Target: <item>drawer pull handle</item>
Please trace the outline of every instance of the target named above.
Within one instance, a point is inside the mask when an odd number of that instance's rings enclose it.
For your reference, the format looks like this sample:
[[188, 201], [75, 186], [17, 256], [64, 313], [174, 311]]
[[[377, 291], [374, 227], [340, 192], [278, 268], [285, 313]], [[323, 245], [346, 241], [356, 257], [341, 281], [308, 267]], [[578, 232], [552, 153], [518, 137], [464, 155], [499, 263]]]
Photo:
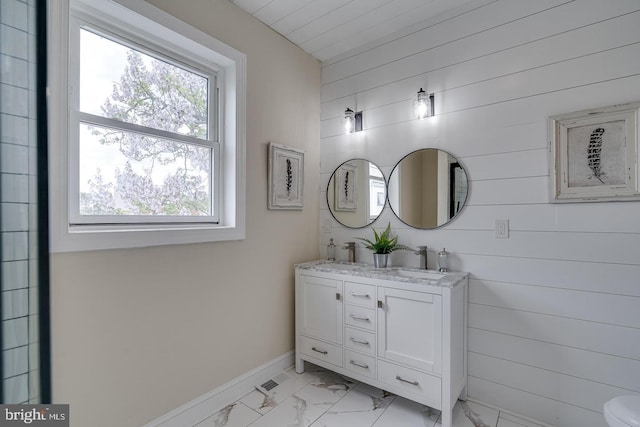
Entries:
[[350, 360], [350, 364], [360, 367], [364, 369], [369, 369], [369, 366], [367, 364], [355, 361], [354, 360]]
[[420, 385], [419, 384], [419, 382], [415, 381], [408, 380], [403, 378], [399, 376], [396, 376], [396, 379], [402, 382], [403, 382], [416, 386]]
[[353, 292], [351, 292], [351, 295], [354, 297], [360, 297], [369, 299], [371, 298], [369, 294]]
[[315, 347], [312, 347], [312, 350], [316, 352], [320, 353], [324, 355], [327, 355], [328, 353], [327, 351], [319, 349]]
[[350, 341], [352, 341], [352, 342], [364, 345], [369, 345], [369, 342], [367, 341], [359, 340], [353, 337], [350, 337]]
[[359, 316], [352, 314], [350, 314], [350, 317], [355, 320], [358, 320], [370, 322], [370, 319], [367, 317]]

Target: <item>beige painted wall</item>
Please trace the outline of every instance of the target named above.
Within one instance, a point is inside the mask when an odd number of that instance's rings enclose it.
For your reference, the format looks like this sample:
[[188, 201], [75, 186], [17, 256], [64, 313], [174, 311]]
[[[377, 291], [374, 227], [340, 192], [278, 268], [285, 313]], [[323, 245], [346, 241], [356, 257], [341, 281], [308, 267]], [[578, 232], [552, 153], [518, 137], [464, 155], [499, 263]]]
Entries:
[[421, 228], [432, 228], [436, 226], [437, 222], [437, 203], [433, 202], [437, 200], [438, 184], [438, 152], [430, 150], [416, 153], [403, 159], [401, 169], [401, 212], [402, 216], [406, 222]]
[[[51, 292], [53, 394], [55, 402], [71, 403], [72, 426], [139, 426], [292, 349], [294, 321], [293, 263], [318, 258], [319, 164], [320, 68], [316, 60], [226, 0], [192, 0], [185, 2], [170, 0], [151, 0], [153, 4], [239, 50], [247, 55], [247, 237], [243, 241], [52, 255]], [[267, 141], [305, 149], [305, 206], [303, 211], [267, 211]]]

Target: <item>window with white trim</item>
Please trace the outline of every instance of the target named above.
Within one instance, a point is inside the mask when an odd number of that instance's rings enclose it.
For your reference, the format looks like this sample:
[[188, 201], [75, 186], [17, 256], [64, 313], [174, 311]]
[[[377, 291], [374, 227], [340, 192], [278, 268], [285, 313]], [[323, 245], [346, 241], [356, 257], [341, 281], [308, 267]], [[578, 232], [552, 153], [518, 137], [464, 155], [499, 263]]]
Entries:
[[150, 50], [156, 46], [141, 45], [108, 32], [89, 23], [73, 20], [72, 37], [79, 37], [78, 61], [72, 61], [71, 76], [78, 76], [79, 88], [72, 102], [71, 121], [71, 150], [78, 153], [70, 181], [71, 219], [73, 224], [139, 223], [160, 222], [217, 222], [218, 209], [216, 185], [220, 180], [216, 163], [220, 149], [215, 127], [217, 89], [215, 70], [196, 68], [185, 60], [178, 64], [176, 57]]
[[56, 65], [55, 36], [50, 45], [50, 73], [56, 74], [57, 65], [68, 78], [66, 91], [53, 85], [52, 100], [66, 106], [60, 130], [54, 123], [56, 112], [50, 107], [53, 188], [64, 188], [61, 200], [52, 191], [53, 251], [128, 247], [238, 239], [244, 236], [244, 55], [148, 4], [121, 0], [116, 3], [104, 0], [70, 0], [68, 20], [54, 14], [52, 25], [63, 43], [66, 27], [68, 44], [67, 60]]

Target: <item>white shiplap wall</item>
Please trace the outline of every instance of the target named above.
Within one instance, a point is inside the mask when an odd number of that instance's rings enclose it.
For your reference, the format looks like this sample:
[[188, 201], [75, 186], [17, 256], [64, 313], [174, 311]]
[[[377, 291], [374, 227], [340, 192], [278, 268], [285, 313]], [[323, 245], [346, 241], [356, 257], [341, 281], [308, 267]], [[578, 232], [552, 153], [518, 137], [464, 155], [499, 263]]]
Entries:
[[[469, 314], [469, 396], [552, 425], [576, 427], [603, 426], [602, 404], [618, 394], [640, 394], [640, 202], [550, 204], [547, 123], [550, 115], [640, 100], [640, 3], [636, 0], [499, 0], [451, 13], [323, 64], [321, 147], [321, 242], [324, 246], [332, 236], [339, 244], [370, 233], [370, 229], [348, 230], [334, 221], [326, 208], [326, 185], [334, 168], [347, 158], [364, 157], [379, 165], [386, 176], [400, 158], [419, 147], [443, 148], [459, 158], [471, 181], [467, 207], [456, 220], [437, 230], [413, 230], [401, 224], [387, 207], [375, 227], [383, 228], [389, 220], [403, 243], [414, 246], [425, 244], [430, 248], [429, 266], [435, 266], [435, 252], [445, 246], [452, 254], [453, 268], [471, 272]], [[420, 121], [412, 119], [412, 104], [419, 87], [436, 93], [436, 117]], [[342, 134], [342, 116], [346, 107], [364, 111], [364, 132], [347, 136]], [[493, 231], [495, 219], [510, 219], [510, 239], [496, 239]], [[418, 257], [408, 253], [395, 253], [392, 263], [418, 265]], [[358, 258], [371, 263], [369, 251], [359, 249]]]

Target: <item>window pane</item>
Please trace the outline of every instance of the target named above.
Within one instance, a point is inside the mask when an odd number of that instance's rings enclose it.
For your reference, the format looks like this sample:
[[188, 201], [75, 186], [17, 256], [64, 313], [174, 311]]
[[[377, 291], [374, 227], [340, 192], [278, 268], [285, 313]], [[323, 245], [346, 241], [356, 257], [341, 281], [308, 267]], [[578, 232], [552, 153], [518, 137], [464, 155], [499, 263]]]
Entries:
[[382, 178], [383, 180], [383, 176], [381, 171], [376, 165], [371, 162], [369, 164], [369, 176], [371, 177]]
[[211, 203], [212, 197], [211, 181], [212, 149], [154, 137], [81, 123], [79, 157], [80, 215], [158, 215], [195, 216], [212, 215]]
[[123, 45], [84, 29], [80, 29], [80, 111], [126, 122], [204, 139], [208, 139], [208, 79], [192, 72]]
[[375, 219], [379, 216], [383, 209], [385, 204], [386, 199], [385, 196], [386, 194], [385, 181], [373, 178], [370, 178], [369, 183], [369, 219]]

